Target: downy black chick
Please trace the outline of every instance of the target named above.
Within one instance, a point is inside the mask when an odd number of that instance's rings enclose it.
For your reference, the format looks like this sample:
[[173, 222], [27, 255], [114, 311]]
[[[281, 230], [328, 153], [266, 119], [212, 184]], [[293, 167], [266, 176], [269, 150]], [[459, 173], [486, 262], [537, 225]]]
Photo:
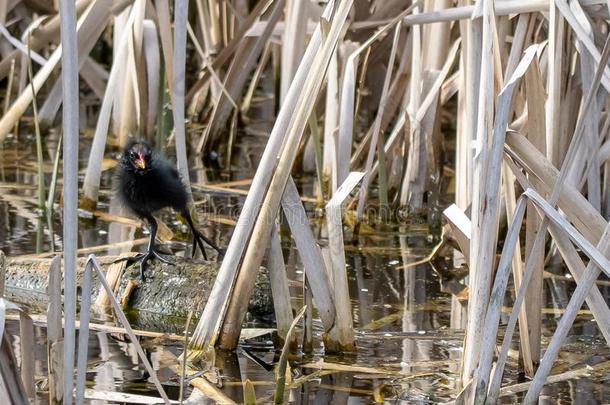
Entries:
[[140, 273], [143, 280], [147, 261], [154, 257], [165, 263], [172, 263], [157, 252], [154, 247], [154, 243], [158, 226], [153, 214], [166, 207], [171, 207], [185, 218], [193, 234], [193, 242], [192, 255], [194, 255], [198, 245], [205, 259], [207, 258], [203, 242], [205, 242], [216, 250], [222, 255], [222, 251], [195, 227], [188, 209], [188, 196], [186, 188], [173, 164], [161, 155], [153, 150], [147, 142], [142, 140], [133, 140], [125, 146], [117, 171], [118, 193], [124, 205], [142, 220], [147, 222], [150, 232], [150, 238], [146, 252], [128, 260], [130, 264], [140, 260]]

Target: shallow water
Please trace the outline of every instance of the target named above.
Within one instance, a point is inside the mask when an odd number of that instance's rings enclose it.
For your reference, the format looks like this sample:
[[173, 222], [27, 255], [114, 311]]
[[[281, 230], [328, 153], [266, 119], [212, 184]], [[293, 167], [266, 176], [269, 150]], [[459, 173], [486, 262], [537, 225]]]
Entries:
[[[301, 353], [290, 360], [293, 381], [313, 373], [308, 381], [290, 390], [286, 395], [291, 403], [350, 404], [370, 403], [377, 400], [399, 403], [435, 403], [453, 400], [459, 391], [459, 372], [463, 331], [452, 323], [452, 296], [448, 291], [459, 291], [459, 282], [450, 278], [460, 271], [454, 268], [450, 250], [443, 252], [446, 256], [408, 269], [403, 266], [426, 256], [439, 240], [438, 232], [431, 232], [426, 222], [413, 217], [407, 217], [398, 222], [371, 222], [355, 240], [350, 229], [345, 230], [347, 267], [354, 321], [357, 332], [357, 353], [340, 356], [324, 355], [321, 343], [321, 324], [314, 320], [314, 347], [311, 353]], [[37, 217], [35, 155], [32, 139], [23, 136], [18, 142], [7, 142], [2, 152], [0, 192], [0, 247], [9, 257], [61, 250], [61, 215], [55, 212], [51, 221]], [[156, 392], [137, 356], [133, 345], [109, 333], [91, 331], [89, 341], [88, 387], [100, 391], [115, 391], [156, 396]], [[217, 358], [222, 392], [238, 402], [243, 402], [242, 382], [248, 379], [253, 382], [258, 399], [272, 397], [275, 379], [273, 366], [279, 357], [280, 347], [274, 347], [274, 336], [267, 335], [242, 343], [236, 353], [219, 353]], [[566, 364], [573, 368], [596, 364], [609, 358], [610, 352], [591, 321], [591, 316], [585, 314], [579, 318], [557, 368], [557, 372], [565, 371]], [[200, 219], [205, 219], [205, 233], [222, 246], [227, 246], [233, 226], [221, 223], [237, 217], [243, 196], [203, 192], [195, 186], [195, 200], [199, 202]], [[544, 394], [555, 403], [603, 403], [610, 400], [610, 393], [605, 383], [610, 373], [548, 385]], [[114, 220], [93, 219], [84, 211], [80, 221], [79, 247], [84, 248], [138, 239], [146, 236], [146, 231]], [[258, 151], [245, 135], [234, 152], [241, 164], [237, 171], [203, 171], [200, 161], [192, 161], [192, 183], [213, 183], [252, 178]], [[181, 352], [181, 344], [143, 339], [143, 343], [170, 397], [177, 400], [179, 382], [175, 375], [158, 361], [160, 351], [169, 350], [177, 354]], [[282, 244], [289, 279], [302, 283], [303, 272], [298, 253], [287, 232], [282, 232]], [[546, 279], [548, 307], [562, 307], [573, 288], [572, 283]], [[112, 170], [104, 172], [102, 195], [98, 210], [124, 216], [111, 194]], [[173, 247], [176, 254], [184, 255], [188, 235], [185, 227], [169, 212], [162, 216], [175, 234]], [[36, 326], [36, 375], [41, 378], [46, 374], [45, 328]], [[320, 244], [326, 244], [324, 233], [313, 204], [307, 203]], [[18, 325], [10, 321], [7, 328], [16, 356], [20, 353]], [[302, 196], [312, 196], [312, 177], [297, 178]], [[544, 314], [545, 337], [549, 337], [556, 324], [558, 314]], [[320, 361], [348, 366], [324, 373], [316, 372], [315, 363]], [[302, 288], [292, 287], [293, 309], [299, 309], [303, 303]], [[95, 254], [104, 255], [139, 249], [143, 246], [102, 249]], [[505, 375], [505, 384], [517, 382], [520, 376], [513, 371]], [[248, 327], [270, 327], [274, 326], [250, 319]], [[502, 401], [508, 403], [518, 402], [520, 395], [507, 395]], [[515, 371], [517, 360], [513, 355], [509, 365]], [[84, 149], [81, 158], [81, 168], [87, 163]], [[46, 184], [50, 182], [50, 165], [46, 171]], [[48, 151], [52, 156], [54, 142], [47, 144]], [[192, 394], [187, 385], [187, 396]]]

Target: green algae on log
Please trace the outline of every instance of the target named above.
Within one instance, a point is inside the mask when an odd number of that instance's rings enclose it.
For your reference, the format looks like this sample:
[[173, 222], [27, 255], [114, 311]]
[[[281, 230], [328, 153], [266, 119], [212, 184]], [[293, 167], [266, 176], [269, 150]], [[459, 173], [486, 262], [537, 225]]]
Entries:
[[[188, 312], [193, 311], [193, 315], [198, 317], [207, 301], [218, 271], [220, 263], [187, 259], [180, 257], [171, 257], [175, 264], [164, 264], [154, 260], [149, 263], [146, 280], [142, 283], [138, 278], [138, 287], [132, 292], [126, 311], [131, 319], [141, 327], [169, 332], [175, 329], [179, 330]], [[5, 267], [6, 293], [7, 299], [41, 310], [45, 310], [49, 299], [46, 291], [48, 280], [47, 273], [52, 259], [7, 258]], [[255, 291], [250, 301], [249, 311], [255, 318], [268, 319], [273, 317], [273, 305], [267, 270], [262, 267], [256, 280]], [[129, 280], [135, 280], [139, 270], [139, 264], [135, 264], [125, 270], [121, 278], [117, 296], [121, 297]], [[94, 271], [92, 279], [92, 302], [94, 302], [100, 290], [100, 284]], [[77, 281], [80, 289], [86, 258], [79, 258], [78, 264]], [[104, 270], [118, 257], [98, 257], [98, 259]]]

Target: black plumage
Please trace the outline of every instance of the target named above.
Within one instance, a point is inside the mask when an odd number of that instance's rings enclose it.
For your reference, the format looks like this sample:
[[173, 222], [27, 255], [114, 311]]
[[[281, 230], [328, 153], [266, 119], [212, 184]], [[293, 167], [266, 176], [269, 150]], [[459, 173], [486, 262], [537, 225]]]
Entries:
[[186, 188], [177, 170], [173, 164], [154, 150], [145, 140], [133, 140], [126, 145], [117, 169], [117, 191], [124, 205], [142, 220], [147, 222], [150, 230], [150, 237], [147, 252], [137, 256], [129, 261], [140, 261], [141, 265], [140, 270], [143, 279], [147, 261], [154, 257], [164, 262], [170, 263], [154, 249], [154, 243], [158, 226], [153, 213], [167, 207], [171, 207], [185, 218], [193, 234], [193, 257], [197, 246], [201, 249], [203, 256], [207, 259], [203, 241], [222, 254], [221, 250], [216, 246], [195, 227], [188, 209], [188, 196]]

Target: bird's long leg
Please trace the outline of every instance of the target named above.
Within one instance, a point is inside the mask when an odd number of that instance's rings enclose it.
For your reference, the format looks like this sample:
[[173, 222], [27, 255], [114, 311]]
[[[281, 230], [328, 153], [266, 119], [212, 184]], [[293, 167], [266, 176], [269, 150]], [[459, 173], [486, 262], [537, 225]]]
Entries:
[[150, 237], [147, 250], [147, 254], [152, 256], [148, 258], [154, 257], [153, 256], [162, 262], [168, 264], [173, 264], [173, 262], [167, 259], [162, 256], [155, 250], [154, 245], [158, 228], [157, 220], [152, 215], [148, 215], [146, 218], [149, 224], [150, 232]]
[[142, 218], [147, 221], [150, 233], [147, 249], [146, 253], [140, 253], [134, 256], [119, 259], [114, 262], [116, 263], [125, 260], [128, 267], [135, 263], [140, 262], [140, 275], [143, 281], [146, 279], [144, 274], [146, 269], [147, 263], [150, 259], [155, 258], [166, 264], [174, 264], [172, 261], [159, 254], [154, 247], [158, 226], [156, 219], [151, 215], [147, 215]]
[[193, 233], [193, 238], [192, 247], [191, 258], [194, 258], [195, 256], [197, 246], [199, 246], [199, 247], [202, 252], [205, 261], [206, 259], [207, 261], [207, 256], [204, 245], [194, 232]]
[[140, 261], [140, 275], [143, 281], [145, 280], [145, 275], [144, 275], [148, 261], [153, 258], [156, 258], [162, 262], [168, 264], [172, 264], [172, 262], [159, 254], [154, 248], [154, 244], [156, 237], [158, 225], [153, 215], [148, 215], [144, 217], [148, 223], [150, 234], [149, 240], [146, 253], [141, 253], [133, 257], [128, 258], [127, 261], [128, 266], [136, 262]]
[[199, 231], [195, 226], [189, 212], [185, 209], [181, 214], [185, 217], [190, 227], [193, 234], [193, 255], [197, 245], [198, 245], [201, 250], [204, 257], [207, 261], [207, 256], [205, 250], [203, 242], [207, 243], [210, 246], [218, 252], [220, 256], [224, 256], [224, 251], [217, 246], [208, 238]]

